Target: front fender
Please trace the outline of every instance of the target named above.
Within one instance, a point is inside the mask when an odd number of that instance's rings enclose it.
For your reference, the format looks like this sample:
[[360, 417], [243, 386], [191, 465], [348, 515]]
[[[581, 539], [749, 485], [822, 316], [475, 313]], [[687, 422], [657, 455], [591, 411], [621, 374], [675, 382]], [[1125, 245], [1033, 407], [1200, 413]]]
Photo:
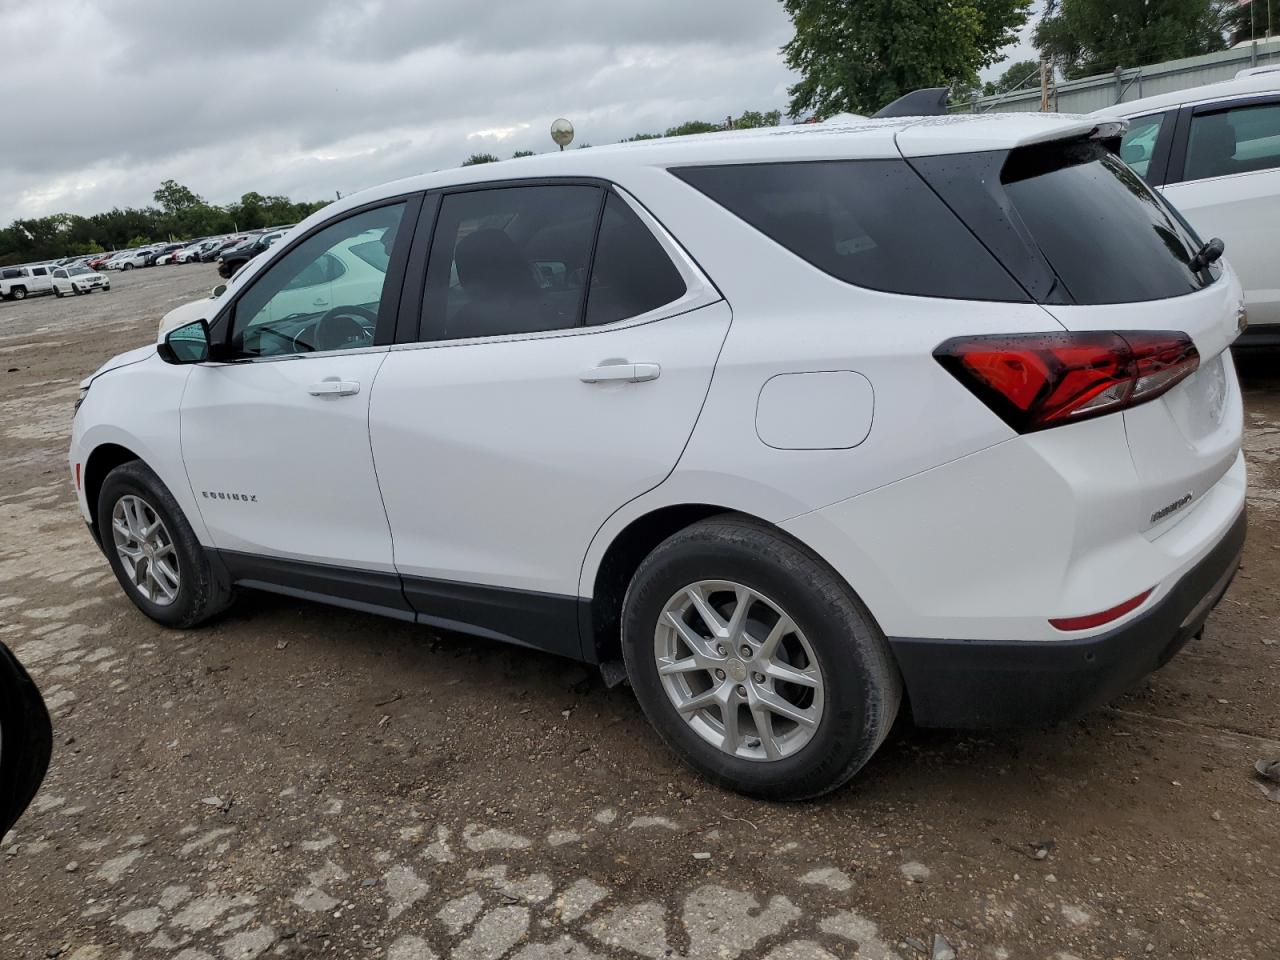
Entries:
[[131, 451], [158, 475], [179, 504], [199, 541], [207, 546], [212, 544], [188, 479], [181, 453], [181, 401], [192, 367], [168, 364], [153, 354], [149, 359], [110, 371], [94, 380], [73, 421], [70, 463], [82, 516], [91, 523], [92, 513], [86, 490], [97, 479], [86, 472], [94, 451], [110, 443]]

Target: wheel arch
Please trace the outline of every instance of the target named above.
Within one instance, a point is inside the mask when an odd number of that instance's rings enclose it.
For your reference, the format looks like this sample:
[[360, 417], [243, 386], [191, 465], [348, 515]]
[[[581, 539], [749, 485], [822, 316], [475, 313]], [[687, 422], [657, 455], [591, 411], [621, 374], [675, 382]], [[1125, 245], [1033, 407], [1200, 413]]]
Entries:
[[83, 469], [82, 484], [95, 535], [98, 528], [98, 499], [105, 478], [115, 468], [125, 463], [133, 461], [143, 461], [142, 457], [129, 448], [118, 443], [106, 442], [95, 447], [86, 460]]
[[[583, 635], [586, 658], [602, 665], [621, 663], [621, 613], [626, 590], [639, 566], [652, 551], [670, 536], [696, 523], [715, 516], [734, 515], [768, 525], [782, 535], [793, 539], [775, 524], [737, 508], [711, 503], [680, 503], [661, 506], [633, 518], [612, 537], [590, 579], [590, 599], [583, 604], [589, 612]], [[614, 674], [606, 670], [606, 677]]]

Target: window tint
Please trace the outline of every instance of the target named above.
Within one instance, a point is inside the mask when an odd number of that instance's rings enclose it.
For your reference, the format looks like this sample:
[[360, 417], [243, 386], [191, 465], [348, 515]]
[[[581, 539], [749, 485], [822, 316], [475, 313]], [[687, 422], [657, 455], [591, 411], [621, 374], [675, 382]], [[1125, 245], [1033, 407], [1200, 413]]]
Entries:
[[44, 276], [48, 275], [48, 268], [44, 267], [36, 267], [31, 270], [31, 276]]
[[22, 276], [21, 270], [14, 268], [8, 268], [0, 272], [0, 278], [5, 279], [15, 279]]
[[569, 328], [580, 325], [586, 285], [585, 280], [603, 192], [591, 186], [531, 186], [483, 190], [444, 196], [431, 246], [424, 299], [423, 339], [438, 340], [516, 334]]
[[394, 247], [405, 205], [397, 204], [361, 213], [327, 227], [287, 252], [262, 273], [236, 304], [231, 334], [231, 351], [240, 356], [270, 356], [356, 348], [373, 345], [389, 259], [380, 267], [357, 255], [352, 249], [369, 243], [385, 247], [388, 252]]
[[1005, 164], [1001, 179], [1005, 192], [1043, 254], [1077, 303], [1098, 304], [1143, 301], [1174, 297], [1194, 291], [1213, 279], [1209, 273], [1193, 274], [1188, 265], [1199, 245], [1183, 223], [1137, 174], [1096, 141], [1076, 141], [1014, 150]]
[[1143, 177], [1147, 176], [1158, 138], [1165, 121], [1165, 113], [1132, 119], [1122, 139], [1120, 154], [1121, 158]]
[[1009, 301], [1027, 300], [1026, 294], [903, 160], [862, 160], [722, 166], [678, 169], [672, 172], [783, 246], [825, 272], [845, 282], [879, 290], [920, 296]]
[[53, 272], [53, 276], [57, 278], [67, 278], [68, 276], [67, 271], [62, 269], [58, 269]]
[[586, 321], [588, 325], [608, 324], [648, 312], [680, 298], [687, 290], [683, 279], [661, 245], [625, 200], [611, 193], [607, 199], [597, 243], [587, 307]]
[[1272, 168], [1280, 166], [1280, 103], [1248, 106], [1215, 113], [1193, 115], [1191, 122], [1184, 173], [1185, 180], [1224, 176]]

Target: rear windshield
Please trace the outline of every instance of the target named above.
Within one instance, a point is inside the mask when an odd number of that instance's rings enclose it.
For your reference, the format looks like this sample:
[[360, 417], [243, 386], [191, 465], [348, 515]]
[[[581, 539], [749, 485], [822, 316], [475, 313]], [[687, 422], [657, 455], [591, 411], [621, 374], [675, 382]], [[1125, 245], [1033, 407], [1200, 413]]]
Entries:
[[1188, 267], [1200, 245], [1186, 226], [1132, 169], [1094, 140], [1013, 151], [1001, 175], [1003, 188], [1042, 252], [1077, 304], [1104, 304], [1164, 299], [1194, 292], [1213, 279]]
[[900, 160], [829, 161], [678, 168], [671, 172], [814, 266], [850, 284], [890, 292], [940, 298], [1057, 304], [1110, 304], [1171, 298], [1199, 290], [1220, 275], [1220, 266], [1194, 273], [1189, 266], [1201, 243], [1183, 219], [1099, 140], [1077, 140], [1017, 149]]
[[877, 290], [921, 296], [994, 301], [1026, 301], [1029, 296], [903, 160], [854, 160], [674, 168], [673, 173], [810, 264], [845, 282]]

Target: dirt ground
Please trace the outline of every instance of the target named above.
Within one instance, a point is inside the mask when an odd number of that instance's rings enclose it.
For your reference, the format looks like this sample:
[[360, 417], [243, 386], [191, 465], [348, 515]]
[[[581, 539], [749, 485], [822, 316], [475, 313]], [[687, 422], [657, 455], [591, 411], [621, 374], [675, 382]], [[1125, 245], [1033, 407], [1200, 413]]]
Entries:
[[490, 960], [690, 957], [720, 960], [925, 957], [941, 934], [959, 958], [1280, 957], [1280, 804], [1268, 802], [1251, 775], [1255, 759], [1280, 756], [1280, 357], [1244, 364], [1252, 522], [1244, 569], [1202, 637], [1133, 695], [1083, 720], [1047, 730], [983, 736], [899, 730], [850, 787], [818, 802], [784, 806], [755, 802], [710, 788], [661, 749], [627, 689], [606, 690], [590, 669], [531, 652], [278, 597], [248, 594], [215, 626], [182, 634], [144, 620], [123, 595], [76, 513], [64, 456], [78, 381], [114, 353], [152, 340], [160, 315], [217, 282], [209, 265], [146, 269], [114, 277], [111, 293], [0, 304], [0, 636], [31, 668], [55, 716], [55, 752], [49, 777], [31, 812], [0, 845], [0, 960], [251, 959], [261, 956]]

